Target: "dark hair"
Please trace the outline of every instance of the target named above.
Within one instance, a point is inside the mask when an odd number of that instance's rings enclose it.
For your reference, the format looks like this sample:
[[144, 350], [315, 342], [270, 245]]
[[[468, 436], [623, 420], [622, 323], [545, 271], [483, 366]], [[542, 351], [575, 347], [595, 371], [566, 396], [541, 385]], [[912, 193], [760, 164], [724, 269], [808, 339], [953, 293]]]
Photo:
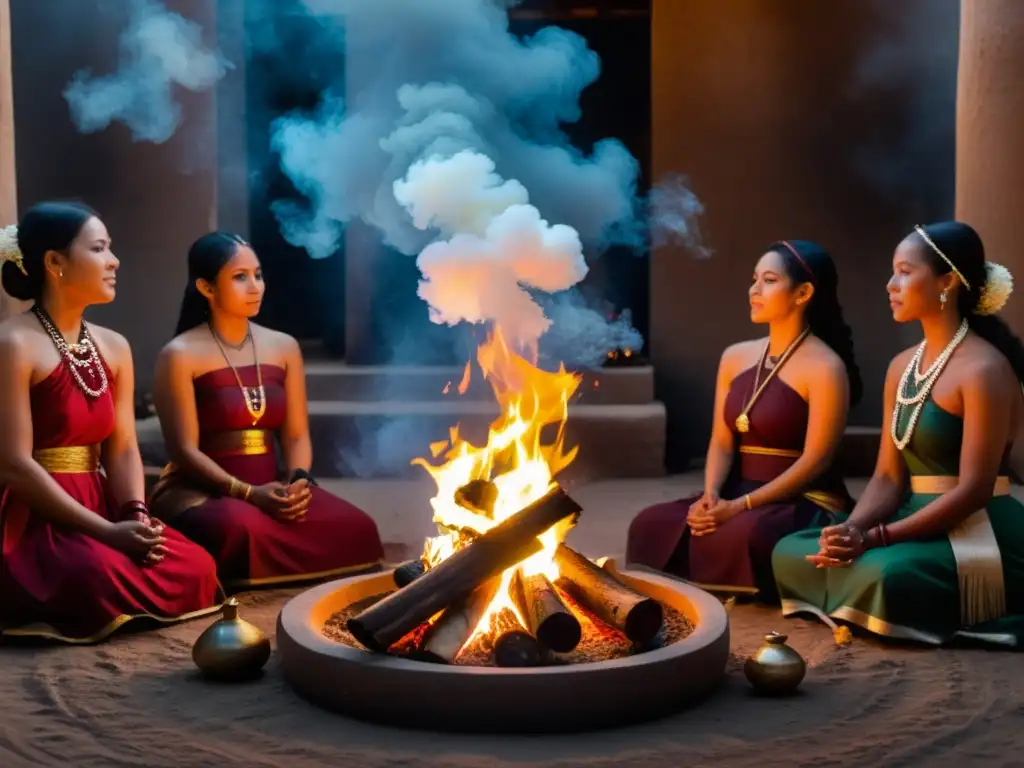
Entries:
[[[964, 222], [947, 221], [928, 225], [922, 228], [935, 245], [956, 267], [970, 286], [959, 285], [957, 305], [958, 313], [967, 320], [972, 331], [990, 343], [1006, 357], [1018, 378], [1024, 383], [1024, 345], [1003, 320], [996, 315], [980, 315], [975, 312], [987, 278], [985, 250], [982, 240], [976, 231]], [[951, 266], [915, 230], [913, 234], [933, 271], [939, 276], [952, 272]]]
[[188, 252], [188, 280], [182, 301], [175, 336], [207, 322], [209, 315], [209, 302], [199, 291], [196, 286], [196, 280], [203, 279], [212, 284], [226, 264], [234, 257], [240, 246], [248, 246], [247, 242], [238, 235], [219, 231], [206, 234], [193, 243]]
[[773, 243], [768, 250], [779, 254], [782, 259], [787, 276], [797, 284], [809, 282], [814, 286], [814, 292], [805, 313], [810, 330], [836, 352], [845, 365], [849, 384], [851, 404], [857, 404], [863, 393], [863, 385], [860, 371], [855, 359], [852, 332], [845, 320], [838, 296], [838, 273], [834, 262], [829, 254], [819, 245], [811, 241], [789, 240]]
[[5, 291], [15, 299], [39, 302], [42, 297], [45, 275], [44, 255], [49, 251], [65, 251], [77, 237], [86, 223], [92, 218], [99, 216], [85, 204], [69, 202], [43, 202], [35, 205], [26, 212], [18, 225], [17, 240], [22, 259], [23, 273], [14, 262], [5, 262], [0, 273], [0, 280]]

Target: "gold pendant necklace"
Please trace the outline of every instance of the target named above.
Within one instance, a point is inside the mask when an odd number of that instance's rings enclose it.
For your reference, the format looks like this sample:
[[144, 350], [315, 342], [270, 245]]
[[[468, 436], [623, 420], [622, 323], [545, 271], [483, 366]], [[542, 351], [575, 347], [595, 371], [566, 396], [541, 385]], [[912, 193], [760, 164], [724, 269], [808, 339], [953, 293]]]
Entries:
[[247, 329], [246, 336], [242, 343], [243, 348], [246, 340], [252, 342], [254, 365], [256, 369], [258, 386], [254, 388], [245, 387], [237, 370], [228, 357], [223, 343], [211, 323], [208, 327], [226, 362], [233, 373], [244, 400], [246, 408], [252, 419], [252, 426], [256, 426], [265, 413], [266, 407], [265, 391], [262, 379], [262, 374], [258, 359], [255, 340], [251, 333], [251, 328]]
[[791, 355], [810, 333], [810, 329], [806, 328], [786, 349], [779, 358], [777, 363], [770, 371], [763, 382], [759, 386], [760, 373], [767, 359], [770, 346], [770, 341], [766, 343], [765, 349], [759, 360], [753, 383], [751, 397], [735, 421], [737, 431], [744, 434], [749, 432], [751, 426], [749, 414], [759, 397], [772, 379], [778, 372]]

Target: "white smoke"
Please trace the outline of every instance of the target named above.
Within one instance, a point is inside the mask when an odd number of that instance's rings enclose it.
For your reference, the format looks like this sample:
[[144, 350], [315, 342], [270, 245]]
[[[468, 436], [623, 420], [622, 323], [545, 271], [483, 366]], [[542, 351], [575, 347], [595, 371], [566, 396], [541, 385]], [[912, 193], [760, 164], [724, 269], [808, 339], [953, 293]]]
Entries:
[[[497, 322], [515, 343], [532, 348], [552, 324], [534, 294], [561, 292], [579, 283], [588, 272], [584, 248], [596, 253], [613, 244], [639, 246], [645, 238], [645, 207], [637, 197], [639, 163], [617, 139], [597, 141], [588, 156], [570, 144], [561, 127], [580, 118], [579, 94], [600, 75], [600, 61], [578, 34], [551, 26], [523, 39], [510, 32], [507, 8], [515, 3], [488, 0], [378, 0], [305, 0], [308, 6], [345, 30], [349, 71], [345, 99], [326, 97], [315, 114], [292, 114], [276, 121], [273, 142], [284, 170], [306, 202], [280, 201], [273, 208], [287, 239], [319, 258], [336, 253], [346, 225], [357, 218], [376, 229], [387, 246], [416, 258], [422, 277], [418, 295], [429, 303], [431, 320], [443, 324]], [[593, 338], [599, 338], [604, 316], [589, 312]], [[560, 305], [566, 313], [577, 303]]]
[[395, 196], [410, 212], [415, 225], [421, 229], [435, 228], [452, 237], [429, 244], [416, 259], [423, 278], [418, 293], [429, 304], [432, 321], [446, 324], [495, 322], [503, 331], [508, 341], [521, 348], [534, 349], [551, 322], [527, 290], [532, 288], [551, 293], [570, 288], [585, 277], [588, 270], [578, 232], [563, 224], [550, 225], [529, 202], [525, 188], [516, 181], [504, 181], [493, 172], [494, 164], [488, 157], [464, 150], [447, 159], [431, 159], [413, 164], [404, 180], [394, 182]]
[[105, 129], [114, 121], [123, 122], [132, 132], [133, 140], [163, 143], [171, 137], [181, 123], [181, 108], [174, 98], [173, 90], [176, 85], [195, 92], [208, 89], [224, 76], [231, 65], [218, 54], [203, 45], [201, 27], [172, 12], [155, 0], [132, 0], [130, 24], [119, 38], [119, 67], [115, 73], [96, 77], [87, 69], [78, 71], [62, 93], [69, 104], [72, 119], [82, 133], [91, 133]]

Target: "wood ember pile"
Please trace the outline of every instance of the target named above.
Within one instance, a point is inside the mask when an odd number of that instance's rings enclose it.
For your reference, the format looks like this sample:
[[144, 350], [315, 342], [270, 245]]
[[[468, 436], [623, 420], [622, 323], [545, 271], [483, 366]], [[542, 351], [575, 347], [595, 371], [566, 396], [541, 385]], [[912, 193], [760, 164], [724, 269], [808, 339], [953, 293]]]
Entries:
[[[466, 665], [516, 667], [578, 663], [618, 658], [676, 642], [694, 630], [684, 616], [626, 585], [614, 575], [561, 543], [553, 554], [560, 578], [554, 584], [542, 574], [524, 574], [519, 565], [543, 548], [538, 538], [561, 520], [579, 515], [580, 507], [557, 486], [545, 496], [482, 534], [466, 534], [460, 549], [431, 567], [423, 560], [411, 561], [393, 571], [396, 590], [355, 603], [330, 618], [323, 629], [326, 636], [353, 646], [434, 663]], [[487, 631], [474, 635], [499, 589], [502, 574], [509, 568], [516, 568], [509, 591], [514, 606], [491, 611]]]

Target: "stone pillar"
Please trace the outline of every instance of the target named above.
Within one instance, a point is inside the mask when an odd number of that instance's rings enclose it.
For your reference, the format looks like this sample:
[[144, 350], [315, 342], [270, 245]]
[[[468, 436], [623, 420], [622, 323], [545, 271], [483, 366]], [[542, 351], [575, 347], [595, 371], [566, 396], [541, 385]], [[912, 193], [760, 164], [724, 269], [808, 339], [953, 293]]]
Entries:
[[[1024, 211], [1024, 3], [1019, 0], [961, 0], [961, 13], [957, 113], [956, 168], [956, 218], [976, 228], [984, 240], [988, 259], [1005, 264], [1014, 274], [1020, 287], [1024, 282], [1024, 238], [1021, 216]], [[1024, 333], [1024, 297], [1017, 295], [1007, 305], [1004, 315], [1017, 333]]]
[[[10, 0], [0, 0], [0, 227], [18, 222], [15, 147], [12, 58], [11, 53]], [[25, 308], [25, 303], [15, 300], [0, 289], [0, 320]]]

